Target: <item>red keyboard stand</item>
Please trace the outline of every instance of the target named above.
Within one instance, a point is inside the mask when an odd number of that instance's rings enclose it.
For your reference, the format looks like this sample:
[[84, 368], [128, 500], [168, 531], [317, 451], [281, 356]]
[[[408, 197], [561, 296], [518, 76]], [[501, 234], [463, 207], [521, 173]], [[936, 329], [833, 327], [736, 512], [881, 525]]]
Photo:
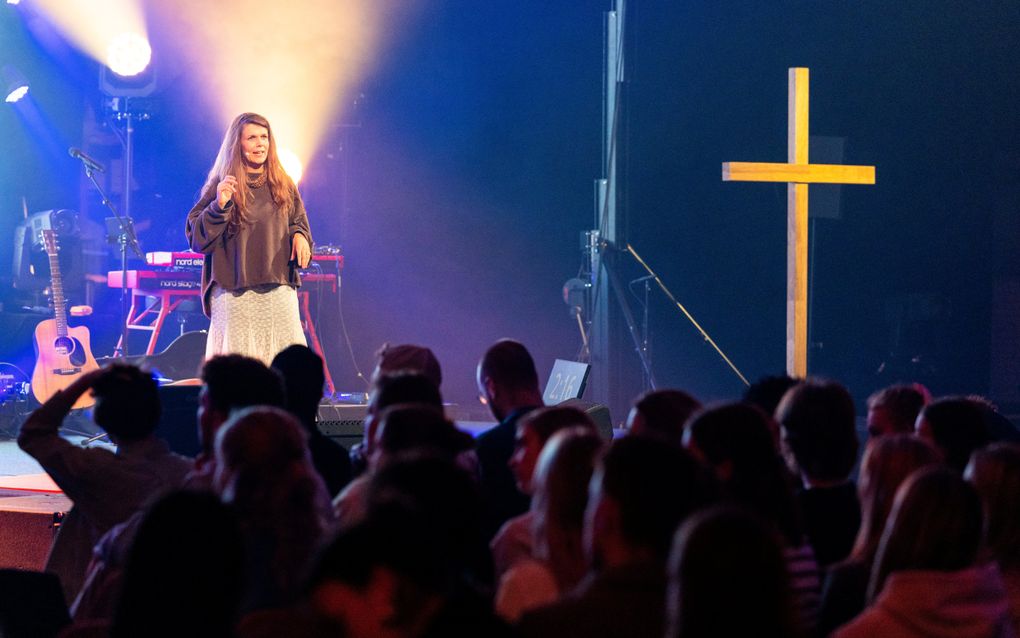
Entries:
[[[166, 318], [184, 301], [189, 298], [201, 299], [201, 290], [197, 288], [154, 289], [146, 285], [146, 280], [156, 276], [158, 271], [128, 271], [127, 283], [131, 291], [131, 303], [126, 321], [128, 330], [139, 330], [151, 332], [145, 354], [153, 355]], [[336, 391], [311, 314], [310, 305], [310, 290], [300, 288], [298, 292], [300, 317], [303, 329], [309, 337], [309, 347], [323, 359], [325, 381], [330, 395]], [[337, 292], [337, 275], [333, 273], [309, 273], [302, 276], [303, 283], [323, 283], [330, 284], [333, 294]], [[109, 271], [107, 281], [108, 286], [112, 288], [121, 288], [122, 271]], [[118, 341], [118, 350], [123, 346], [121, 337]]]

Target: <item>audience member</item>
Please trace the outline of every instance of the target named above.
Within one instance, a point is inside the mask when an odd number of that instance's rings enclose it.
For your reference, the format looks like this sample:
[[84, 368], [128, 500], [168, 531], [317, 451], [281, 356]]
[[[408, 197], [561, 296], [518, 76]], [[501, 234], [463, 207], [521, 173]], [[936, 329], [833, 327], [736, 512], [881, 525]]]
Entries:
[[789, 390], [777, 408], [776, 417], [781, 426], [782, 448], [791, 470], [801, 479], [802, 487], [797, 493], [807, 536], [819, 565], [823, 567], [846, 558], [852, 547], [860, 522], [860, 508], [854, 483], [849, 479], [856, 462], [858, 448], [853, 401], [848, 391], [839, 383], [810, 379]]
[[772, 526], [781, 538], [795, 604], [801, 625], [807, 630], [813, 629], [817, 621], [820, 587], [819, 568], [811, 546], [806, 540], [792, 485], [777, 451], [770, 430], [768, 416], [755, 406], [744, 403], [732, 403], [706, 410], [694, 417], [687, 427], [685, 442], [689, 449], [712, 468], [721, 484], [724, 500], [747, 509]]
[[742, 401], [760, 408], [767, 416], [774, 417], [776, 409], [786, 392], [798, 384], [800, 380], [790, 376], [784, 374], [764, 377], [751, 384], [744, 393]]
[[970, 395], [966, 397], [979, 404], [983, 412], [985, 430], [991, 442], [1003, 442], [1020, 443], [1020, 431], [1012, 421], [1001, 413], [996, 405], [987, 398], [979, 395]]
[[465, 464], [461, 463], [461, 455], [472, 450], [475, 441], [471, 435], [460, 430], [439, 411], [433, 406], [425, 404], [397, 404], [386, 408], [379, 416], [375, 444], [373, 448], [373, 468], [378, 469], [389, 461], [407, 452], [423, 452], [432, 453], [456, 462], [466, 471], [470, 472], [474, 467], [469, 463]]
[[749, 386], [743, 395], [742, 402], [759, 407], [769, 418], [769, 424], [775, 445], [778, 450], [781, 446], [779, 425], [775, 418], [776, 409], [787, 391], [798, 384], [799, 380], [787, 375], [765, 376]]
[[433, 543], [433, 549], [456, 577], [455, 585], [460, 593], [472, 598], [482, 594], [491, 608], [492, 569], [491, 558], [483, 531], [484, 507], [478, 483], [470, 474], [447, 455], [419, 449], [407, 451], [388, 461], [376, 472], [369, 486], [367, 516], [372, 516], [375, 511], [392, 503], [411, 506], [431, 519], [431, 529], [439, 540]]
[[[63, 520], [48, 556], [45, 569], [59, 576], [66, 600], [73, 601], [82, 586], [95, 543], [113, 526], [124, 521], [155, 495], [180, 485], [191, 465], [189, 460], [171, 453], [167, 444], [153, 436], [161, 411], [157, 385], [151, 374], [133, 366], [117, 363], [103, 369], [85, 373], [63, 390], [58, 391], [30, 415], [22, 426], [18, 439], [19, 446], [36, 460], [75, 505]], [[89, 389], [96, 398], [93, 418], [117, 447], [116, 454], [104, 448], [83, 448], [60, 437], [59, 428], [75, 402]]]
[[960, 473], [964, 471], [972, 453], [990, 442], [985, 422], [986, 416], [985, 407], [982, 403], [966, 397], [947, 397], [936, 400], [924, 407], [919, 414], [915, 423], [916, 434], [934, 444], [939, 451], [945, 464]]
[[526, 613], [519, 623], [524, 636], [624, 636], [637, 638], [663, 635], [666, 580], [665, 566], [673, 534], [678, 526], [689, 514], [709, 501], [707, 475], [695, 459], [683, 449], [640, 437], [626, 437], [614, 442], [595, 470], [590, 483], [590, 497], [585, 515], [584, 542], [592, 573], [568, 596], [551, 605]]
[[215, 443], [216, 469], [212, 484], [223, 501], [232, 505], [239, 516], [245, 548], [246, 588], [242, 609], [248, 611], [281, 605], [291, 601], [320, 542], [331, 525], [333, 518], [325, 485], [311, 463], [304, 430], [291, 415], [277, 408], [263, 406], [244, 409], [235, 413], [219, 431]]
[[702, 407], [700, 402], [685, 392], [678, 390], [655, 390], [644, 393], [636, 399], [628, 416], [626, 427], [630, 435], [657, 437], [662, 440], [679, 445], [683, 435], [683, 426], [694, 413]]
[[802, 635], [795, 614], [782, 545], [773, 527], [743, 509], [720, 507], [695, 514], [676, 531], [669, 566], [669, 589], [667, 601], [667, 636], [671, 638], [743, 638], [749, 636], [764, 638], [791, 638]]
[[176, 638], [181, 636], [219, 638], [231, 636], [236, 623], [244, 579], [241, 535], [236, 515], [214, 495], [208, 493], [181, 491], [161, 499], [146, 513], [135, 537], [124, 572], [122, 591], [112, 625], [111, 638], [133, 638], [138, 636]]
[[55, 574], [50, 573], [11, 568], [0, 568], [0, 635], [4, 638], [57, 638], [71, 623], [59, 578]]
[[899, 433], [913, 433], [915, 421], [920, 410], [931, 401], [931, 395], [922, 384], [898, 384], [886, 387], [873, 393], [867, 400], [867, 428], [870, 437]]
[[443, 401], [438, 387], [428, 375], [418, 371], [404, 370], [379, 373], [377, 368], [377, 374], [373, 374], [373, 386], [369, 395], [364, 424], [364, 434], [363, 441], [353, 447], [350, 453], [353, 476], [360, 477], [368, 468], [368, 460], [372, 453], [378, 414], [387, 407], [398, 404], [430, 404], [440, 411], [444, 409]]
[[516, 562], [505, 572], [500, 580], [495, 602], [497, 614], [511, 622], [516, 622], [524, 612], [553, 602], [578, 584], [587, 570], [582, 534], [590, 480], [597, 458], [604, 448], [604, 439], [587, 427], [572, 427], [555, 432], [543, 447], [533, 476], [534, 494], [531, 505], [533, 546], [530, 556]]
[[[584, 412], [574, 407], [548, 407], [538, 409], [530, 413], [518, 422], [513, 453], [509, 462], [518, 490], [530, 498], [534, 493], [533, 477], [538, 459], [545, 445], [552, 435], [561, 430], [572, 427], [582, 427], [597, 435], [596, 426]], [[497, 579], [517, 561], [532, 556], [534, 510], [530, 509], [525, 513], [510, 519], [502, 526], [490, 544], [492, 550]]]
[[926, 441], [907, 434], [890, 433], [869, 439], [861, 464], [858, 492], [861, 505], [861, 524], [853, 547], [847, 559], [830, 567], [823, 590], [819, 625], [820, 633], [826, 635], [864, 610], [868, 582], [881, 537], [889, 516], [897, 490], [910, 474], [921, 468], [939, 464], [938, 452]]
[[299, 602], [286, 608], [259, 612], [245, 616], [239, 634], [244, 638], [274, 638], [281, 635], [313, 637], [352, 636], [501, 636], [507, 628], [495, 620], [483, 589], [479, 589], [479, 575], [491, 574], [489, 558], [481, 533], [482, 509], [476, 482], [447, 455], [413, 450], [386, 460], [370, 479], [365, 517], [344, 528], [319, 556]]
[[398, 372], [416, 372], [426, 376], [438, 390], [442, 384], [442, 373], [440, 363], [430, 348], [418, 345], [408, 344], [392, 345], [385, 343], [376, 353], [377, 363], [372, 375], [372, 384], [375, 385], [380, 377]]
[[868, 591], [870, 605], [862, 614], [835, 632], [837, 638], [881, 636], [891, 638], [907, 637], [1004, 636], [1013, 634], [1004, 586], [996, 565], [978, 563], [982, 537], [982, 506], [976, 491], [952, 469], [928, 466], [915, 472], [899, 488], [875, 560]]
[[201, 372], [202, 387], [199, 396], [198, 421], [200, 442], [203, 449], [196, 461], [194, 474], [189, 479], [189, 485], [196, 487], [209, 487], [213, 470], [214, 442], [218, 431], [226, 422], [234, 411], [253, 406], [267, 406], [283, 408], [286, 402], [283, 382], [279, 375], [257, 359], [235, 354], [215, 356], [205, 362]]
[[[388, 460], [407, 452], [418, 451], [434, 452], [454, 461], [460, 461], [465, 470], [473, 472], [475, 464], [473, 459], [464, 461], [464, 455], [474, 448], [474, 440], [470, 435], [457, 429], [454, 424], [445, 418], [440, 408], [433, 405], [420, 403], [388, 405], [381, 413], [374, 417], [372, 429], [374, 440], [368, 460], [368, 471], [353, 481], [333, 502], [334, 511], [341, 525], [347, 527], [364, 518], [367, 506], [367, 491], [373, 474], [383, 467]], [[419, 376], [421, 380], [431, 386], [431, 382]]]
[[458, 575], [438, 548], [444, 545], [443, 526], [435, 524], [439, 519], [420, 504], [389, 501], [375, 508], [368, 518], [340, 534], [322, 555], [314, 572], [309, 589], [310, 606], [321, 636], [340, 635], [352, 638], [445, 638], [449, 636], [510, 636], [510, 629], [495, 618], [484, 600], [467, 592], [460, 586]]
[[1007, 591], [1015, 633], [1020, 636], [1020, 507], [1020, 445], [1013, 443], [997, 443], [974, 453], [964, 475], [976, 489], [983, 502], [988, 549], [992, 557], [998, 563]]
[[499, 423], [478, 437], [477, 453], [480, 465], [480, 477], [488, 508], [487, 529], [491, 537], [506, 521], [527, 511], [530, 499], [518, 489], [508, 463], [513, 452], [518, 420], [530, 411], [544, 404], [533, 359], [523, 344], [509, 339], [502, 339], [494, 344], [486, 351], [478, 365], [476, 374], [479, 393]]
[[[235, 410], [261, 404], [282, 407], [284, 402], [283, 386], [279, 376], [258, 360], [238, 355], [219, 355], [206, 361], [201, 372], [202, 386], [196, 418], [203, 451], [194, 463], [184, 481], [184, 486], [191, 489], [211, 490], [215, 468], [213, 444], [217, 432]], [[88, 619], [110, 619], [113, 612], [113, 605], [119, 594], [122, 572], [132, 540], [142, 520], [142, 512], [136, 512], [132, 517], [110, 529], [96, 544], [82, 590], [71, 606], [71, 612], [76, 621]]]
[[324, 364], [321, 357], [305, 345], [294, 344], [281, 351], [272, 361], [271, 368], [282, 376], [286, 397], [286, 409], [297, 418], [308, 434], [308, 444], [313, 464], [324, 481], [331, 496], [336, 496], [351, 479], [351, 459], [346, 449], [320, 432], [317, 426], [318, 408], [322, 400], [325, 381]]

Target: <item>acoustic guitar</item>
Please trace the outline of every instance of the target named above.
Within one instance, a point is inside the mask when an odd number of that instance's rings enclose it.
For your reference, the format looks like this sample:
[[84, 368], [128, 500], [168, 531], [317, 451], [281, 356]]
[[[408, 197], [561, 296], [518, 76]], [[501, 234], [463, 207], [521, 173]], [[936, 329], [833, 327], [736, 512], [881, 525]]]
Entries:
[[[32, 379], [32, 392], [38, 401], [45, 402], [58, 391], [67, 387], [83, 374], [99, 367], [90, 349], [90, 333], [87, 327], [69, 327], [67, 323], [66, 301], [63, 293], [56, 237], [53, 230], [41, 230], [43, 242], [49, 261], [54, 318], [41, 321], [36, 328], [34, 337], [37, 357]], [[74, 409], [90, 407], [96, 401], [87, 391], [74, 405]]]

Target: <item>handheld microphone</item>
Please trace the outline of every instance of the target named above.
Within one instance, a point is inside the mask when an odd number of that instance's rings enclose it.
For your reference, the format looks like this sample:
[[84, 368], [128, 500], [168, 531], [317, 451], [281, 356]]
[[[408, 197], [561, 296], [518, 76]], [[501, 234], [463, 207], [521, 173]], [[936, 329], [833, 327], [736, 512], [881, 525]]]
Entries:
[[105, 172], [105, 166], [85, 153], [81, 149], [74, 147], [70, 147], [68, 150], [70, 156], [80, 160], [87, 169], [99, 172]]

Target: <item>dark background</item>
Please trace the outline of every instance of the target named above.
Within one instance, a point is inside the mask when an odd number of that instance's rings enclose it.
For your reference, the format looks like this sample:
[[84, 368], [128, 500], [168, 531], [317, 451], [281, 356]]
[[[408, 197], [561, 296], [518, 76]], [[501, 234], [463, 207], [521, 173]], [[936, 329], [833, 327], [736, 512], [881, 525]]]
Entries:
[[[858, 401], [880, 386], [899, 380], [923, 380], [936, 393], [979, 392], [1007, 405], [1020, 401], [1016, 349], [1018, 203], [1020, 5], [1014, 2], [850, 2], [818, 1], [688, 3], [630, 0], [622, 171], [628, 239], [746, 376], [754, 379], [784, 367], [786, 185], [722, 183], [721, 161], [785, 161], [787, 67], [811, 67], [811, 134], [846, 138], [843, 163], [877, 165], [877, 185], [839, 188], [839, 217], [812, 221], [811, 371], [847, 382]], [[593, 180], [601, 175], [602, 21], [608, 2], [499, 2], [433, 2], [389, 44], [383, 62], [347, 100], [301, 184], [317, 243], [340, 244], [347, 258], [342, 300], [354, 358], [367, 375], [374, 351], [385, 341], [428, 343], [444, 363], [446, 397], [465, 404], [474, 401], [474, 364], [489, 342], [504, 336], [520, 339], [533, 351], [543, 380], [554, 358], [573, 358], [581, 342], [559, 289], [581, 267], [580, 233], [594, 225]], [[21, 12], [0, 8], [0, 58], [14, 60], [31, 79], [35, 121], [5, 104], [0, 111], [0, 237], [11, 237], [25, 197], [30, 211], [74, 207], [98, 222], [104, 215], [65, 149], [89, 142], [118, 173], [119, 146], [84, 114], [99, 112], [98, 66], [58, 43], [42, 47]], [[184, 248], [183, 224], [223, 133], [187, 99], [192, 87], [186, 74], [165, 79], [154, 97], [153, 118], [137, 128], [134, 213], [145, 250]], [[687, 388], [707, 401], [736, 397], [743, 386], [674, 307], [653, 289], [649, 312], [653, 366], [660, 385]], [[334, 298], [327, 297], [318, 312], [330, 367], [340, 390], [362, 390], [338, 327]], [[39, 319], [14, 312], [21, 299], [6, 299], [0, 358], [31, 368], [30, 329]], [[116, 337], [117, 297], [98, 289], [91, 326], [95, 354], [110, 354]], [[9, 277], [10, 241], [0, 242], [0, 273]], [[633, 391], [641, 390], [637, 360], [627, 360]], [[635, 266], [622, 264], [624, 282], [641, 275]], [[811, 187], [812, 202], [824, 197], [821, 187]], [[202, 326], [194, 316], [184, 328]]]

